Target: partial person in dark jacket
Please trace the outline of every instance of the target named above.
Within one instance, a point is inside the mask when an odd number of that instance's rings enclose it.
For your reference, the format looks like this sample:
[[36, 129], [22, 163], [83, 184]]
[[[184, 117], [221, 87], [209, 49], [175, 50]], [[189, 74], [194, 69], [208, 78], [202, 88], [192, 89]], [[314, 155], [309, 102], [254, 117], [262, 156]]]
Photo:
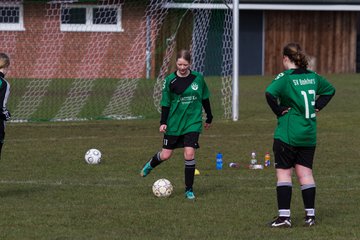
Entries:
[[10, 113], [6, 107], [10, 92], [10, 84], [6, 81], [5, 76], [9, 68], [10, 64], [10, 59], [7, 54], [3, 53], [0, 53], [0, 107], [1, 105], [0, 114], [0, 159], [1, 157], [1, 152], [4, 141], [5, 135], [5, 122], [9, 120], [11, 116]]

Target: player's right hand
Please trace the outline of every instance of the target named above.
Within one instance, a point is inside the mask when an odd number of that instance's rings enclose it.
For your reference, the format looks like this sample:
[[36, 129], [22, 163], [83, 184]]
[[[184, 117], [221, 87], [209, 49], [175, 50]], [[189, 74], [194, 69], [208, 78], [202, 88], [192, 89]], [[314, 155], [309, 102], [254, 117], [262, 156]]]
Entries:
[[290, 107], [282, 111], [281, 115], [283, 116], [283, 115], [287, 114], [290, 110], [291, 108]]
[[161, 124], [163, 125], [160, 125], [159, 131], [165, 133], [167, 128], [167, 125], [165, 124]]

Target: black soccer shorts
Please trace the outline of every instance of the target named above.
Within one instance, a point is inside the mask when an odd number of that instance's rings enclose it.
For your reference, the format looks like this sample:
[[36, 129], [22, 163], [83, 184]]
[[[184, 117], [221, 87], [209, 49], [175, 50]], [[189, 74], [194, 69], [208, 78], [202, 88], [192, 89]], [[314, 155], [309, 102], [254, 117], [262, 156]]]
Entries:
[[275, 168], [286, 169], [293, 168], [297, 164], [304, 166], [308, 168], [312, 169], [314, 156], [315, 152], [315, 146], [307, 147], [296, 147], [285, 143], [278, 139], [274, 139], [273, 148], [273, 150], [275, 158]]
[[198, 143], [200, 133], [198, 132], [191, 132], [183, 135], [178, 136], [168, 135], [164, 135], [163, 142], [163, 148], [166, 149], [173, 149], [187, 147], [191, 147], [196, 149], [200, 147]]

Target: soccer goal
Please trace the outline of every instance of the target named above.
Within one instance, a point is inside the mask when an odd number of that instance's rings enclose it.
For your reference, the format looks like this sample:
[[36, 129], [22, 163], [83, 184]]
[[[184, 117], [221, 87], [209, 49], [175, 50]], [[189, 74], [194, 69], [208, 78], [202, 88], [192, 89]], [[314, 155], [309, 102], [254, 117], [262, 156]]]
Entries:
[[[143, 0], [124, 1], [116, 0], [58, 0], [54, 1], [36, 0], [29, 1], [11, 0], [0, 4], [0, 38], [1, 42], [0, 51], [8, 53], [11, 59], [11, 68], [7, 76], [11, 86], [11, 96], [8, 104], [13, 116], [13, 121], [67, 121], [97, 119], [159, 118], [159, 114], [162, 82], [165, 76], [174, 70], [176, 52], [183, 48], [190, 49], [192, 54], [192, 69], [204, 74], [214, 86], [219, 86], [219, 94], [215, 94], [219, 100], [220, 111], [223, 118], [232, 118], [233, 66], [233, 11], [223, 0], [221, 6], [208, 0], [195, 7], [177, 1]], [[194, 0], [193, 5], [201, 2]]]

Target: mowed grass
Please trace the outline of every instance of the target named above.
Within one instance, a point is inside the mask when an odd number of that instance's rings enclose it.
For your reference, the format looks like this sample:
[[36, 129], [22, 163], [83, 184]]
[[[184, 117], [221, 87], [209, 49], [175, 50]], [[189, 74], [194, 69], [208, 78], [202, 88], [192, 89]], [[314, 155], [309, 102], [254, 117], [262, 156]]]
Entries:
[[[201, 173], [195, 180], [196, 202], [184, 199], [184, 163], [181, 149], [176, 150], [172, 159], [158, 167], [146, 178], [139, 177], [139, 172], [142, 166], [161, 146], [162, 135], [158, 132], [159, 119], [112, 121], [13, 123], [7, 125], [6, 139], [0, 164], [0, 239], [102, 239], [315, 239], [360, 239], [359, 220], [360, 184], [359, 145], [360, 102], [358, 98], [360, 83], [360, 75], [329, 75], [329, 79], [337, 89], [336, 95], [326, 108], [318, 114], [318, 142], [314, 166], [317, 188], [316, 208], [317, 214], [317, 226], [305, 229], [302, 225], [304, 214], [300, 188], [294, 176], [292, 207], [293, 229], [270, 229], [266, 225], [277, 213], [275, 186], [276, 181], [274, 168], [259, 170], [247, 170], [251, 151], [256, 151], [261, 162], [266, 151], [272, 151], [272, 136], [276, 121], [264, 98], [264, 91], [272, 77], [241, 77], [240, 82], [240, 119], [236, 122], [223, 119], [220, 109], [218, 84], [208, 83], [212, 91], [215, 116], [212, 128], [201, 135], [200, 148], [196, 153], [197, 168]], [[172, 197], [165, 199], [155, 198], [150, 187], [158, 178], [168, 178], [175, 187]], [[86, 150], [95, 147], [103, 152], [103, 162], [98, 165], [87, 165], [83, 159]], [[215, 156], [218, 151], [224, 153], [224, 170], [215, 170]], [[228, 168], [229, 162], [238, 162], [242, 166], [238, 169]]]

